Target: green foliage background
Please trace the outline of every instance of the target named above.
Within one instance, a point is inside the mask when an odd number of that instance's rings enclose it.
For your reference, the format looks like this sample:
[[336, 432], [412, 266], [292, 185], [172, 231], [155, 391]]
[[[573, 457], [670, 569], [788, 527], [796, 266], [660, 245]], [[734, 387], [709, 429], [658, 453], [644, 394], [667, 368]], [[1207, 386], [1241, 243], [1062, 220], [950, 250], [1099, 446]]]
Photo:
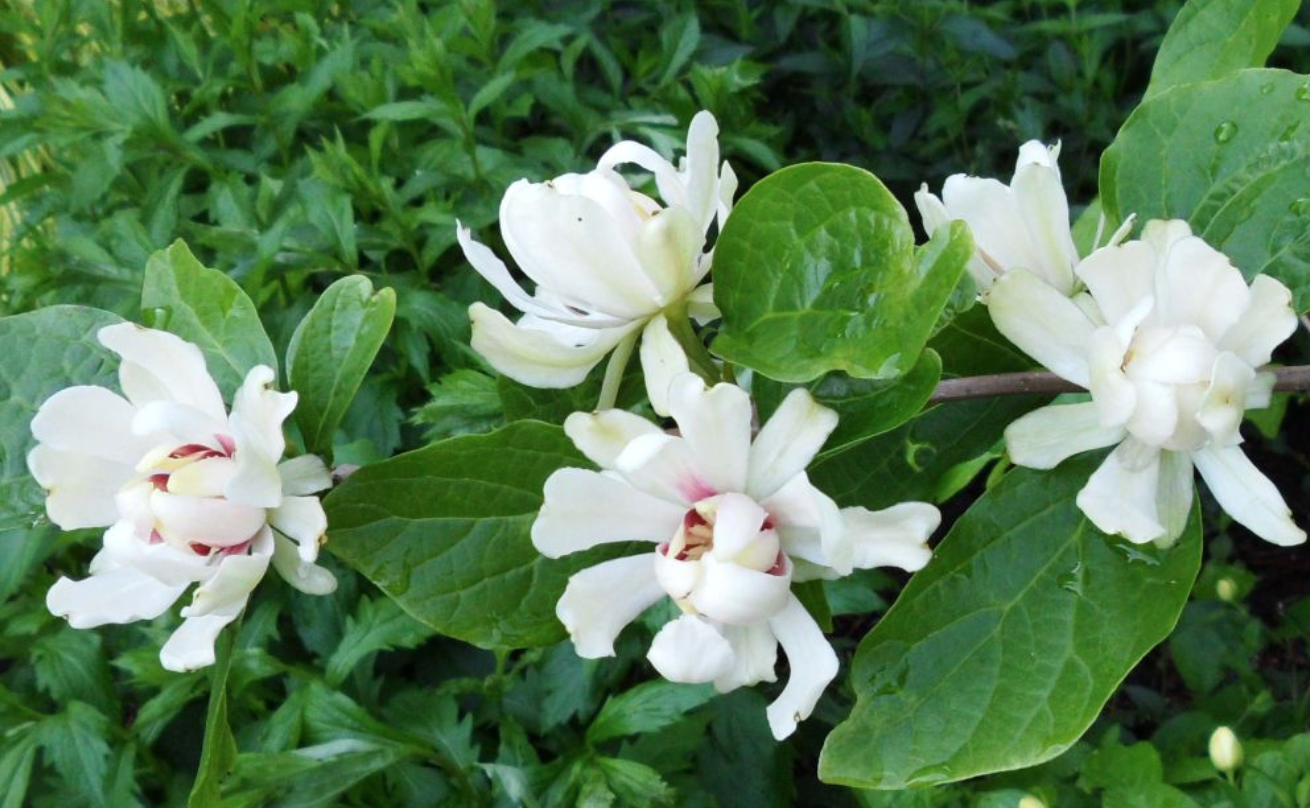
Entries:
[[[1088, 203], [1096, 193], [1097, 158], [1145, 91], [1154, 54], [1179, 2], [1041, 0], [882, 2], [506, 3], [399, 0], [0, 0], [0, 313], [17, 313], [58, 302], [99, 306], [135, 320], [149, 255], [184, 237], [204, 264], [228, 272], [254, 300], [281, 356], [318, 293], [339, 277], [359, 273], [397, 294], [396, 325], [335, 438], [336, 462], [366, 463], [441, 437], [485, 430], [523, 412], [574, 406], [498, 383], [468, 347], [466, 304], [494, 296], [453, 248], [456, 216], [490, 240], [500, 194], [512, 180], [577, 171], [620, 136], [675, 150], [693, 112], [707, 107], [719, 118], [725, 152], [747, 185], [782, 165], [813, 159], [848, 162], [874, 171], [901, 198], [956, 171], [1008, 177], [1019, 141], [1062, 139], [1061, 165], [1071, 200]], [[776, 745], [763, 722], [765, 694], [749, 690], [713, 700], [705, 690], [651, 682], [643, 654], [653, 626], [625, 633], [615, 660], [579, 661], [568, 645], [499, 656], [431, 633], [339, 563], [340, 593], [329, 600], [304, 597], [272, 581], [259, 589], [233, 646], [228, 711], [241, 755], [224, 806], [618, 805], [1013, 806], [1028, 792], [1052, 805], [1310, 807], [1310, 708], [1306, 563], [1230, 537], [1219, 518], [1207, 518], [1207, 562], [1177, 633], [1136, 671], [1083, 742], [1047, 765], [959, 786], [892, 794], [823, 787], [813, 775], [823, 736], [850, 711], [855, 695], [835, 686], [793, 741]], [[208, 677], [163, 672], [155, 654], [175, 621], [74, 632], [43, 609], [44, 592], [59, 574], [84, 571], [98, 537], [6, 522], [0, 543], [0, 807], [183, 805], [200, 758]], [[829, 588], [838, 648], [844, 659], [903, 582], [877, 572]], [[1262, 444], [1260, 461], [1302, 513], [1308, 494], [1304, 406], [1292, 405], [1282, 438]], [[1231, 723], [1248, 742], [1248, 768], [1234, 784], [1217, 776], [1203, 754], [1215, 724]], [[1270, 64], [1310, 69], [1310, 17], [1303, 11]], [[834, 462], [827, 474], [835, 492], [852, 481]], [[1234, 582], [1236, 600], [1217, 599], [1220, 579]]]

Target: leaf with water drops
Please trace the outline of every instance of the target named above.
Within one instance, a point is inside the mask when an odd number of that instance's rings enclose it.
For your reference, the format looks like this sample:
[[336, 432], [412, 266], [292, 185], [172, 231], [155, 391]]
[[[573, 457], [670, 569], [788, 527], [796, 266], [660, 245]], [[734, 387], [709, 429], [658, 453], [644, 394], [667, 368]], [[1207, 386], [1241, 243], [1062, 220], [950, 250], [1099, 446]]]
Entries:
[[557, 425], [521, 420], [489, 434], [456, 437], [359, 469], [324, 500], [330, 524], [327, 548], [374, 583], [414, 617], [438, 632], [487, 648], [518, 648], [556, 643], [566, 635], [553, 610], [571, 573], [626, 551], [625, 546], [611, 546], [548, 561], [532, 545], [529, 530], [542, 503], [542, 488], [549, 474], [562, 467], [590, 467]]
[[890, 611], [860, 643], [849, 677], [858, 699], [852, 714], [828, 736], [818, 770], [825, 781], [867, 788], [894, 789], [952, 781], [1039, 764], [1069, 748], [1091, 724], [1118, 685], [1147, 652], [1166, 637], [1176, 623], [1199, 569], [1201, 549], [1200, 514], [1195, 508], [1180, 541], [1170, 550], [1130, 545], [1096, 531], [1073, 500], [1105, 453], [1097, 453], [1072, 459], [1051, 472], [1016, 469], [974, 503], [936, 549], [930, 564], [913, 578]]
[[1162, 43], [1153, 68], [1146, 96], [1151, 97], [1174, 86], [1222, 78], [1244, 68], [1262, 67], [1301, 5], [1300, 0], [1190, 0], [1179, 12]]
[[1100, 174], [1102, 200], [1110, 217], [1119, 220], [1135, 212], [1140, 223], [1155, 218], [1187, 218], [1196, 233], [1230, 257], [1249, 279], [1263, 272], [1281, 280], [1293, 290], [1297, 311], [1310, 310], [1310, 77], [1281, 70], [1251, 69], [1214, 82], [1180, 86], [1163, 92], [1142, 104], [1129, 118], [1102, 159]]

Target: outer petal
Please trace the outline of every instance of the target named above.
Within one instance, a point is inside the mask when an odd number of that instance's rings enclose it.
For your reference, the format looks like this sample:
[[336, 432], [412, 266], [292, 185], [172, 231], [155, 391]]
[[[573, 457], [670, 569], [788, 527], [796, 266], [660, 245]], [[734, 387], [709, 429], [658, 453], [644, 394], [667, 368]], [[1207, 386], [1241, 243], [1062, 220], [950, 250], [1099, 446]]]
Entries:
[[[713, 299], [713, 283], [705, 283], [689, 293], [686, 299], [689, 315], [699, 324], [703, 325], [721, 318], [721, 313]], [[702, 277], [707, 272], [710, 261], [707, 255], [702, 261]]]
[[251, 370], [235, 396], [230, 419], [231, 428], [236, 447], [234, 458], [238, 468], [226, 487], [226, 496], [231, 501], [261, 508], [277, 508], [282, 501], [282, 483], [278, 473], [277, 464], [285, 450], [283, 423], [295, 408], [298, 398], [296, 393], [279, 393], [271, 388], [276, 375], [270, 367], [260, 365]]
[[1179, 408], [1177, 390], [1175, 385], [1144, 381], [1135, 383], [1136, 401], [1135, 409], [1126, 426], [1129, 433], [1148, 445], [1159, 446], [1164, 445], [1174, 434], [1179, 424]]
[[717, 692], [725, 693], [742, 686], [750, 686], [762, 681], [772, 682], [776, 680], [777, 639], [767, 623], [740, 626], [722, 625], [719, 630], [732, 646], [733, 666], [714, 681]]
[[268, 512], [268, 519], [271, 526], [282, 534], [296, 542], [302, 560], [309, 562], [316, 560], [320, 545], [324, 539], [327, 528], [327, 518], [321, 503], [317, 497], [309, 496], [283, 497], [282, 505]]
[[1291, 511], [1272, 482], [1257, 469], [1238, 446], [1213, 447], [1208, 446], [1191, 453], [1191, 457], [1214, 497], [1228, 514], [1261, 538], [1281, 546], [1292, 546], [1306, 542], [1306, 534], [1293, 520]]
[[1041, 260], [1031, 241], [1027, 225], [1016, 201], [1009, 188], [995, 179], [951, 175], [945, 182], [942, 196], [945, 206], [952, 218], [965, 221], [971, 229], [977, 249], [986, 256], [986, 260], [1003, 273], [1022, 268], [1037, 274], [1042, 273]]
[[616, 468], [631, 485], [665, 501], [681, 505], [684, 511], [695, 503], [719, 493], [720, 489], [711, 482], [700, 466], [699, 459], [693, 452], [685, 439], [664, 434], [642, 436], [632, 441], [616, 459]]
[[859, 569], [893, 566], [912, 572], [923, 568], [932, 556], [927, 541], [940, 524], [941, 516], [937, 508], [927, 503], [906, 502], [878, 511], [870, 511], [861, 507], [850, 507], [841, 510], [846, 525], [845, 540], [854, 547], [853, 566]]
[[244, 608], [250, 594], [263, 578], [268, 568], [273, 550], [272, 535], [266, 531], [252, 544], [252, 552], [227, 556], [221, 559], [214, 575], [195, 590], [191, 604], [182, 610], [183, 617], [195, 617], [216, 614], [229, 615], [233, 618]]
[[697, 467], [715, 492], [743, 491], [746, 485], [751, 441], [752, 408], [749, 395], [734, 384], [717, 384], [707, 390], [703, 381], [693, 374], [687, 373], [674, 378], [669, 387], [669, 407], [682, 435], [696, 458]]
[[1161, 455], [1159, 482], [1156, 497], [1157, 511], [1165, 530], [1165, 536], [1156, 542], [1164, 546], [1170, 546], [1178, 539], [1185, 527], [1190, 513], [1193, 497], [1193, 466], [1187, 452], [1164, 451]]
[[186, 672], [206, 667], [214, 663], [216, 657], [214, 645], [219, 633], [239, 615], [239, 611], [232, 614], [214, 614], [187, 618], [160, 650], [160, 662], [165, 669], [176, 672]]
[[[939, 198], [929, 192], [926, 182], [913, 196], [921, 218], [926, 235], [931, 237], [937, 229], [951, 221], [951, 217], [945, 206]], [[975, 252], [969, 259], [966, 269], [980, 292], [985, 293], [990, 289], [998, 274], [997, 270], [993, 268]]]
[[323, 567], [303, 559], [295, 543], [280, 535], [275, 535], [272, 564], [287, 583], [300, 591], [313, 595], [328, 595], [337, 589], [337, 580], [331, 572]]
[[289, 496], [302, 496], [329, 489], [333, 484], [332, 476], [323, 460], [316, 455], [306, 454], [284, 461], [276, 467], [282, 483], [282, 494]]
[[1030, 356], [1052, 371], [1071, 382], [1086, 387], [1089, 382], [1088, 369], [1085, 354], [1093, 329], [1092, 323], [1072, 301], [1032, 274], [1021, 270], [1008, 272], [997, 281], [989, 298], [988, 307], [994, 323], [1004, 336]]
[[1217, 342], [1236, 322], [1250, 301], [1250, 292], [1241, 272], [1231, 265], [1227, 257], [1196, 236], [1188, 236], [1175, 241], [1164, 257], [1157, 296], [1160, 309], [1160, 322], [1164, 324], [1190, 324], [1199, 326], [1210, 341]]
[[44, 401], [30, 423], [31, 432], [37, 441], [61, 452], [83, 455], [132, 466], [158, 443], [160, 436], [140, 436], [133, 433], [131, 426], [136, 410], [127, 400], [104, 388], [91, 386], [74, 386], [59, 391]]
[[1047, 406], [1027, 414], [1009, 425], [1005, 431], [1006, 446], [1011, 459], [1017, 465], [1040, 469], [1051, 469], [1070, 456], [1118, 443], [1126, 435], [1122, 426], [1107, 427], [1101, 426], [1101, 417], [1096, 402], [1074, 404]]
[[825, 568], [831, 568], [840, 574], [849, 574], [854, 568], [855, 547], [844, 539], [845, 522], [835, 502], [811, 484], [803, 472], [794, 478], [761, 504], [770, 514], [784, 550], [792, 559], [802, 559]]
[[789, 394], [760, 431], [751, 447], [749, 471], [746, 490], [757, 499], [766, 499], [807, 467], [837, 425], [838, 418], [835, 412], [817, 403], [804, 388], [796, 388]]
[[576, 573], [570, 578], [565, 591], [556, 608], [556, 614], [571, 635], [577, 654], [583, 658], [592, 659], [614, 655], [613, 642], [625, 626], [662, 597], [664, 593], [655, 579], [653, 555], [644, 553], [602, 563]]
[[644, 328], [641, 341], [640, 356], [648, 397], [652, 407], [658, 415], [666, 416], [670, 415], [668, 395], [670, 384], [674, 378], [689, 371], [689, 363], [684, 351], [670, 331], [665, 316], [659, 313]]
[[[709, 229], [721, 202], [718, 187], [720, 181], [716, 174], [719, 168], [718, 124], [710, 112], [702, 110], [693, 117], [688, 130], [686, 156], [683, 173], [683, 185], [686, 195], [681, 202], [692, 214], [699, 226], [702, 233]], [[729, 168], [727, 173], [735, 179]], [[666, 198], [666, 202], [674, 202]]]
[[516, 381], [533, 387], [557, 389], [575, 386], [584, 380], [594, 366], [640, 323], [631, 323], [608, 329], [569, 328], [561, 325], [548, 326], [546, 321], [525, 319], [518, 326], [510, 321], [503, 314], [480, 303], [474, 303], [469, 310], [472, 327], [472, 347], [498, 371]]
[[168, 332], [144, 328], [128, 322], [102, 328], [98, 333], [99, 342], [122, 357], [120, 368], [120, 384], [128, 399], [138, 407], [160, 400], [172, 401], [192, 407], [219, 421], [225, 420], [226, 414], [220, 392], [208, 372], [203, 354], [198, 347]]
[[150, 402], [139, 408], [132, 422], [132, 431], [138, 435], [171, 435], [180, 443], [213, 444], [215, 435], [228, 432], [226, 419], [217, 419], [196, 408], [164, 399]]
[[167, 610], [185, 590], [188, 584], [168, 585], [134, 568], [121, 566], [98, 572], [78, 582], [62, 577], [47, 591], [46, 604], [52, 614], [67, 618], [70, 625], [77, 629], [93, 628], [107, 624], [122, 624], [155, 618]]
[[781, 740], [791, 735], [799, 723], [810, 715], [826, 687], [836, 677], [838, 670], [837, 657], [816, 623], [796, 597], [791, 596], [787, 606], [779, 613], [769, 620], [769, 626], [783, 647], [791, 669], [790, 677], [781, 694], [767, 709], [767, 715], [774, 738]]
[[1166, 533], [1157, 511], [1157, 496], [1160, 466], [1159, 451], [1144, 447], [1131, 438], [1122, 443], [1093, 474], [1076, 499], [1077, 505], [1098, 529], [1108, 534], [1121, 534], [1136, 544], [1160, 540]]
[[574, 412], [564, 422], [565, 433], [588, 459], [605, 469], [613, 469], [617, 457], [630, 442], [640, 436], [652, 434], [662, 434], [662, 429], [644, 418], [621, 409], [610, 409], [592, 413]]
[[[691, 289], [699, 279], [699, 260], [705, 243], [704, 228], [682, 207], [669, 207], [643, 222], [636, 231], [634, 247], [642, 267], [658, 291], [658, 299], [665, 301], [671, 301], [682, 296]], [[710, 213], [711, 220], [714, 212], [712, 207]]]
[[1122, 370], [1128, 343], [1119, 333], [1119, 328], [1104, 326], [1093, 331], [1088, 347], [1087, 356], [1089, 372], [1089, 389], [1091, 393], [1099, 424], [1109, 428], [1120, 428], [1130, 420], [1137, 405], [1137, 389]]
[[1214, 364], [1212, 378], [1196, 416], [1197, 420], [1217, 445], [1234, 445], [1242, 441], [1239, 429], [1247, 404], [1247, 390], [1255, 381], [1255, 370], [1233, 353], [1225, 352], [1220, 355]]
[[1292, 308], [1292, 298], [1290, 290], [1278, 280], [1266, 275], [1258, 275], [1251, 284], [1248, 305], [1234, 324], [1223, 336], [1219, 343], [1220, 350], [1232, 351], [1253, 367], [1261, 367], [1271, 360], [1273, 350], [1295, 332], [1297, 325], [1296, 315]]
[[699, 612], [712, 619], [725, 623], [739, 625], [755, 623], [768, 619], [784, 608], [790, 595], [791, 571], [788, 561], [782, 574], [771, 574], [720, 561], [710, 552], [701, 558], [701, 579], [687, 599]]
[[714, 626], [702, 618], [691, 615], [683, 615], [665, 625], [655, 636], [647, 655], [648, 660], [665, 679], [673, 682], [691, 684], [710, 682], [728, 674], [733, 669], [733, 650], [731, 645]]
[[628, 541], [665, 541], [671, 539], [681, 525], [685, 512], [684, 508], [636, 489], [624, 481], [588, 470], [566, 468], [556, 471], [548, 478], [544, 490], [545, 501], [531, 529], [533, 545], [546, 557], [555, 558], [605, 543]]
[[1078, 262], [1077, 252], [1072, 239], [1067, 199], [1062, 185], [1059, 171], [1051, 165], [1034, 162], [1018, 167], [1011, 183], [1011, 191], [1026, 225], [1038, 264], [1031, 268], [1058, 290], [1068, 295], [1072, 293], [1075, 282], [1073, 268]]
[[38, 444], [27, 456], [27, 466], [33, 477], [47, 491], [46, 510], [51, 521], [65, 530], [108, 526], [118, 520], [118, 512], [115, 497], [118, 490], [136, 475], [131, 466], [84, 455], [61, 452], [43, 444]]
[[1135, 241], [1119, 246], [1107, 246], [1095, 251], [1077, 265], [1076, 274], [1086, 284], [1108, 323], [1115, 324], [1128, 317], [1143, 300], [1154, 295], [1154, 283], [1158, 257], [1151, 244]]

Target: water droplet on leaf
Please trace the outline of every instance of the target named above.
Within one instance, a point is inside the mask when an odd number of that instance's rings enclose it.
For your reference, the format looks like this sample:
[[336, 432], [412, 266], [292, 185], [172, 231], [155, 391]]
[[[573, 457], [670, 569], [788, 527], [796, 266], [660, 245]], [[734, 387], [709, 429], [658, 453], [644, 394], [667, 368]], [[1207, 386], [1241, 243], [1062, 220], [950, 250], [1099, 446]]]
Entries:
[[1216, 142], [1223, 144], [1230, 142], [1236, 134], [1238, 128], [1236, 123], [1232, 121], [1225, 121], [1216, 128], [1214, 135]]

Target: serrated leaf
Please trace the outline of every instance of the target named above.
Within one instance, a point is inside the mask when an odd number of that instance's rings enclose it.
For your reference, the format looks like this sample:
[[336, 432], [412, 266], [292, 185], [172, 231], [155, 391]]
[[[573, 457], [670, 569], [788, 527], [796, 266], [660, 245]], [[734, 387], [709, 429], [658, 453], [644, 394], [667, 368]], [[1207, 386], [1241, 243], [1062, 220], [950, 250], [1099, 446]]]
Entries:
[[109, 722], [103, 714], [89, 705], [79, 701], [69, 701], [62, 705], [62, 712], [42, 721], [39, 727], [41, 745], [45, 755], [64, 780], [71, 786], [89, 797], [93, 805], [107, 806], [108, 774], [110, 747], [108, 742]]
[[558, 468], [589, 466], [558, 426], [523, 420], [488, 434], [456, 437], [360, 469], [324, 500], [330, 524], [327, 548], [382, 589], [414, 617], [439, 632], [484, 647], [524, 647], [554, 643], [565, 635], [553, 611], [569, 575], [614, 554], [622, 548], [596, 550], [548, 561], [533, 548], [528, 531], [542, 503], [542, 488], [547, 477]]
[[657, 731], [683, 718], [687, 712], [714, 698], [714, 689], [709, 685], [689, 685], [659, 680], [641, 684], [623, 693], [609, 698], [587, 730], [588, 743], [596, 744], [622, 736]]
[[348, 618], [345, 631], [327, 663], [326, 680], [332, 686], [338, 686], [362, 659], [374, 653], [395, 648], [412, 648], [431, 636], [431, 630], [406, 613], [393, 600], [361, 598], [355, 616]]
[[39, 745], [37, 733], [29, 731], [15, 732], [5, 737], [5, 747], [0, 756], [0, 782], [5, 784], [4, 794], [0, 794], [0, 808], [20, 808], [24, 805]]
[[972, 252], [972, 239], [963, 223], [940, 229], [928, 244], [916, 249], [907, 213], [876, 177], [856, 167], [812, 162], [783, 169], [756, 184], [738, 203], [715, 247], [715, 301], [723, 314], [723, 329], [712, 347], [718, 355], [780, 381], [804, 382], [836, 370], [861, 379], [892, 379], [909, 371], [919, 357]]
[[301, 395], [294, 414], [308, 451], [330, 458], [335, 433], [391, 327], [396, 307], [395, 292], [388, 287], [375, 292], [371, 282], [363, 276], [349, 276], [332, 283], [296, 328], [287, 350], [287, 374], [290, 388]]
[[208, 370], [226, 398], [230, 398], [251, 368], [262, 364], [277, 370], [277, 357], [252, 301], [236, 282], [222, 272], [203, 266], [193, 255], [185, 242], [178, 240], [165, 250], [154, 253], [148, 261], [142, 295], [142, 307], [147, 324], [170, 332], [198, 346], [204, 353]]
[[99, 343], [96, 336], [100, 328], [120, 322], [120, 318], [108, 312], [79, 306], [54, 306], [24, 314], [0, 318], [0, 487], [0, 530], [31, 527], [44, 511], [44, 493], [27, 472], [26, 457], [35, 444], [30, 431], [30, 423], [40, 404], [57, 391], [78, 384], [112, 386], [116, 377], [117, 358]]
[[92, 632], [74, 629], [65, 625], [58, 630], [35, 641], [30, 648], [31, 660], [39, 687], [59, 702], [76, 699], [86, 702], [106, 714], [112, 714], [115, 700], [111, 678], [99, 635]]
[[1222, 78], [1242, 68], [1262, 67], [1301, 5], [1300, 0], [1190, 0], [1180, 11], [1168, 30], [1155, 61], [1146, 95], [1149, 98], [1173, 86]]
[[1078, 740], [1134, 665], [1173, 629], [1199, 570], [1201, 545], [1199, 509], [1194, 509], [1180, 542], [1169, 550], [1133, 547], [1096, 531], [1073, 501], [1105, 454], [1096, 453], [1067, 461], [1051, 473], [1016, 469], [975, 502], [936, 549], [932, 561], [912, 579], [895, 604], [861, 643], [849, 677], [858, 699], [851, 715], [828, 737], [820, 761], [819, 774], [824, 781], [867, 788], [894, 789], [960, 780], [977, 775], [1031, 766], [1056, 756]]

